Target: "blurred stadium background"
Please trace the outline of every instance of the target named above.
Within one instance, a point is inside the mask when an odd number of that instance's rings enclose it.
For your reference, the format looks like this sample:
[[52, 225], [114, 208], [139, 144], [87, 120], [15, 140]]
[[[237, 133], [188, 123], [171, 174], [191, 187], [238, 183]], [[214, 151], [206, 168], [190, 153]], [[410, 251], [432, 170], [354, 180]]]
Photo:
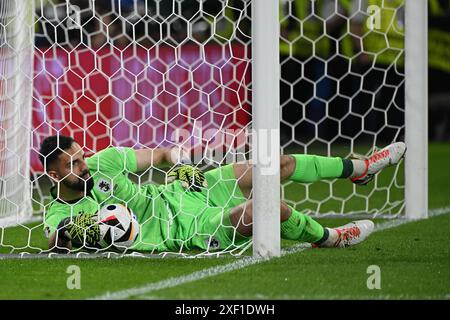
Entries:
[[[190, 132], [193, 140], [204, 148], [213, 144], [201, 134], [210, 128], [220, 132], [245, 130], [251, 128], [251, 2], [244, 0], [191, 0], [177, 1], [121, 0], [101, 1], [75, 0], [69, 1], [35, 0], [34, 31], [31, 168], [33, 187], [33, 208], [38, 217], [44, 212], [49, 182], [38, 159], [39, 143], [46, 137], [57, 132], [74, 136], [84, 147], [88, 155], [111, 145], [153, 147], [174, 144], [172, 133], [181, 128]], [[404, 1], [354, 0], [280, 0], [281, 124], [281, 151], [347, 156], [352, 152], [365, 153], [372, 147], [404, 138], [404, 51], [403, 45]], [[450, 103], [448, 86], [450, 75], [450, 0], [429, 0], [429, 138], [434, 141], [450, 141]], [[360, 211], [383, 211], [397, 213], [402, 210], [403, 172], [395, 171], [393, 179], [381, 183], [384, 196], [368, 205], [371, 191], [358, 194], [339, 185], [330, 192], [318, 192], [315, 199], [307, 199], [315, 187], [309, 186], [294, 193], [290, 184], [285, 185], [286, 194], [297, 194], [296, 200], [285, 197], [287, 201], [318, 212], [322, 209], [343, 211], [352, 210], [351, 200], [361, 200]], [[365, 9], [372, 4], [383, 4], [379, 32], [368, 32], [367, 20], [371, 14]], [[214, 148], [226, 150], [240, 142], [233, 139], [223, 142], [223, 136], [214, 140]], [[150, 172], [149, 180], [161, 181], [163, 172]], [[248, 157], [250, 149], [244, 148], [241, 156]], [[331, 190], [329, 184], [317, 189]]]
[[[179, 127], [194, 132], [193, 118], [202, 123], [202, 129], [242, 130], [251, 124], [251, 29], [250, 1], [242, 0], [157, 0], [114, 0], [108, 1], [70, 0], [37, 0], [34, 15], [34, 55], [31, 171], [34, 191], [33, 204], [36, 215], [41, 218], [49, 183], [36, 156], [43, 138], [58, 131], [72, 135], [83, 144], [88, 154], [104, 148], [111, 144], [127, 146], [170, 144], [171, 133]], [[385, 28], [387, 38], [369, 37], [361, 41], [368, 13], [357, 9], [376, 0], [316, 0], [313, 16], [310, 0], [280, 0], [281, 128], [282, 150], [348, 156], [352, 143], [356, 151], [366, 152], [368, 147], [402, 139], [404, 134], [404, 72], [402, 47], [393, 45], [401, 32], [394, 28]], [[142, 299], [227, 299], [372, 298], [448, 298], [448, 237], [449, 214], [374, 234], [368, 242], [352, 250], [300, 252], [262, 264], [214, 277], [127, 297]], [[88, 298], [112, 292], [156, 284], [235, 261], [227, 256], [223, 259], [190, 259], [160, 260], [156, 259], [84, 260], [5, 260], [0, 265], [0, 298], [17, 298]], [[448, 212], [448, 172], [442, 169], [448, 163], [450, 134], [450, 0], [429, 0], [429, 107], [430, 171], [430, 208]], [[0, 253], [41, 252], [46, 246], [40, 221], [14, 228], [1, 228]], [[339, 184], [332, 191], [346, 200], [338, 201], [330, 196], [330, 186], [285, 188], [286, 201], [313, 209], [330, 199], [329, 210], [335, 210], [348, 200], [347, 187]], [[383, 267], [383, 292], [367, 291], [365, 270], [370, 263]], [[81, 265], [83, 290], [66, 290], [67, 267], [73, 264]], [[403, 0], [384, 0], [383, 4], [397, 14], [387, 21], [401, 28]], [[390, 170], [378, 184], [392, 186], [391, 175], [400, 175], [393, 186], [397, 201], [403, 199], [401, 172]], [[371, 188], [356, 195], [362, 203], [357, 209], [364, 210]], [[383, 209], [386, 202], [382, 191], [373, 206]], [[325, 219], [324, 223], [331, 226], [343, 223]], [[285, 241], [282, 248], [292, 247], [293, 243]], [[300, 22], [304, 29], [303, 35], [298, 34]], [[163, 179], [156, 173], [149, 180]]]

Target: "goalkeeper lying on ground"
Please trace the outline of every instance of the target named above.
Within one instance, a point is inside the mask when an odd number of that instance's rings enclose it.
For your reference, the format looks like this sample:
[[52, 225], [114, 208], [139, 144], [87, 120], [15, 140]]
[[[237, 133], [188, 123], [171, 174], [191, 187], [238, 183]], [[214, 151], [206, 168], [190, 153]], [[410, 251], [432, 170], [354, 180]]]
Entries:
[[[83, 149], [69, 136], [52, 136], [45, 139], [41, 145], [40, 156], [47, 173], [56, 184], [51, 190], [53, 200], [46, 209], [44, 222], [49, 238], [49, 249], [60, 252], [72, 248], [72, 238], [85, 233], [85, 238], [77, 241], [95, 247], [100, 236], [93, 214], [106, 204], [122, 203], [129, 207], [136, 215], [141, 227], [140, 236], [132, 248], [141, 251], [177, 251], [198, 248], [205, 250], [218, 249], [230, 249], [247, 241], [252, 234], [252, 199], [249, 200], [252, 187], [251, 165], [246, 162], [231, 164], [203, 173], [193, 165], [178, 165], [168, 173], [168, 184], [159, 186], [151, 184], [140, 186], [128, 179], [127, 175], [168, 163], [174, 163], [172, 149], [163, 148], [134, 150], [130, 148], [112, 147], [85, 158]], [[298, 154], [281, 156], [280, 175], [282, 180], [288, 179], [300, 183], [310, 183], [323, 179], [346, 178], [357, 184], [364, 185], [371, 181], [378, 172], [388, 166], [397, 164], [404, 155], [406, 148], [404, 143], [398, 142], [390, 145], [366, 159], [347, 159]], [[356, 244], [364, 240], [373, 230], [374, 224], [369, 220], [361, 220], [336, 228], [323, 227], [309, 216], [295, 210], [282, 201], [280, 210], [281, 238], [311, 243], [319, 247], [343, 247]]]

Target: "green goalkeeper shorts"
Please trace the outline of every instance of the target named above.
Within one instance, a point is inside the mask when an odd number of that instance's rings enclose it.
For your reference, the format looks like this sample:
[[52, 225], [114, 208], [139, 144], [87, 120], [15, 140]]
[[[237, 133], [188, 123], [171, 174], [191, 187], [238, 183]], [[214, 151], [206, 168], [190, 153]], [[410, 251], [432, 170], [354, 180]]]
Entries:
[[165, 199], [169, 203], [177, 230], [174, 240], [179, 243], [183, 250], [187, 250], [197, 248], [210, 251], [217, 250], [231, 250], [245, 245], [251, 239], [239, 234], [232, 225], [230, 219], [230, 213], [232, 209], [241, 204], [247, 200], [240, 189], [236, 178], [234, 172], [232, 164], [205, 172], [205, 177], [208, 183], [208, 187], [203, 189], [202, 192], [195, 192], [184, 190], [179, 180], [167, 185], [162, 195]]

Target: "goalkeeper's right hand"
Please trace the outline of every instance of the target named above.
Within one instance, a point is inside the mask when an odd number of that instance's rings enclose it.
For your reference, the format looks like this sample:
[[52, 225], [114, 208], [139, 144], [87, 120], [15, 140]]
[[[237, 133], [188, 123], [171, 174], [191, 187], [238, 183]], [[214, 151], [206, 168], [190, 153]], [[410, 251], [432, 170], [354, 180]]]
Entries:
[[72, 217], [68, 217], [62, 220], [59, 224], [57, 230], [59, 238], [67, 241], [71, 241], [73, 245], [79, 247], [83, 246], [96, 247], [100, 239], [100, 228], [97, 222], [97, 214], [87, 214], [83, 213]]
[[197, 192], [201, 192], [202, 188], [206, 188], [208, 186], [207, 181], [202, 171], [198, 168], [191, 165], [184, 164], [179, 166], [178, 166], [168, 172], [166, 176], [166, 183], [170, 183], [176, 180], [179, 180], [184, 188], [191, 191]]

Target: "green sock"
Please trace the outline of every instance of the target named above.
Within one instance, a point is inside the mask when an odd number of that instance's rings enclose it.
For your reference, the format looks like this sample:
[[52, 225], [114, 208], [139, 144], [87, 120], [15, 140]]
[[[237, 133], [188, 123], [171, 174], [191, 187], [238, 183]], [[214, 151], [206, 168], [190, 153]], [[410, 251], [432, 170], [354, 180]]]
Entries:
[[295, 170], [289, 179], [296, 182], [309, 183], [319, 181], [323, 179], [343, 178], [348, 176], [348, 171], [352, 171], [353, 169], [347, 167], [352, 165], [351, 161], [347, 161], [339, 157], [327, 157], [312, 155], [295, 154], [291, 157], [294, 157], [296, 164]]
[[324, 228], [317, 222], [307, 215], [301, 213], [293, 209], [290, 217], [286, 220], [281, 223], [281, 238], [291, 240], [296, 240], [302, 242], [314, 243], [322, 239], [324, 235]]

